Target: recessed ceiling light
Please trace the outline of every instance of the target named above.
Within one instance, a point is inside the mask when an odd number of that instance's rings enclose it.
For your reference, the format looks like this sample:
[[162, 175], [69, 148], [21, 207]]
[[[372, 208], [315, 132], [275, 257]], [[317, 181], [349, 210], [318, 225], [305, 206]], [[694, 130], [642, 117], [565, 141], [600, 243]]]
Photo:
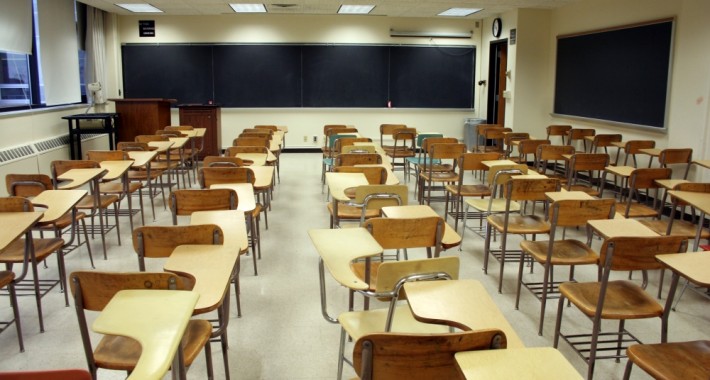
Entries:
[[136, 3], [125, 3], [121, 4], [114, 4], [117, 6], [125, 9], [131, 12], [138, 13], [163, 13], [163, 11], [149, 4], [145, 3], [138, 4]]
[[369, 14], [375, 7], [375, 5], [341, 5], [338, 11], [339, 14]]
[[482, 10], [483, 9], [477, 8], [451, 8], [447, 10], [438, 14], [438, 16], [464, 17], [478, 12]]
[[266, 13], [267, 11], [264, 4], [252, 4], [239, 3], [235, 4], [230, 4], [231, 8], [237, 13]]

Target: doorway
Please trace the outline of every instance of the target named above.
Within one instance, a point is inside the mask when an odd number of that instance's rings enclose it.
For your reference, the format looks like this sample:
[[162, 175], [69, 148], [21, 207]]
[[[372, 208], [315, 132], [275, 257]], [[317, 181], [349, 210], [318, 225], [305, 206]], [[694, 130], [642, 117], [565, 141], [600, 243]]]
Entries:
[[490, 43], [488, 88], [487, 103], [487, 123], [504, 125], [505, 111], [505, 100], [502, 93], [506, 90], [507, 52], [508, 44], [507, 40], [494, 41]]

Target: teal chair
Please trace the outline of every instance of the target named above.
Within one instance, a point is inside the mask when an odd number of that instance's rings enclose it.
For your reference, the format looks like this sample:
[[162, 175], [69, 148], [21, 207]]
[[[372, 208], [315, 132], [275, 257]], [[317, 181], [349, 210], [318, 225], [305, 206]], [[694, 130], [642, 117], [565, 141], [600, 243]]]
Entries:
[[[417, 168], [421, 165], [425, 165], [430, 161], [427, 157], [425, 152], [421, 148], [423, 143], [425, 139], [432, 137], [443, 137], [443, 134], [437, 133], [421, 133], [417, 135], [416, 143], [416, 147], [419, 153], [416, 157], [406, 157], [405, 174], [405, 179], [406, 181], [411, 174], [417, 176]], [[411, 172], [411, 169], [414, 169], [414, 173]], [[437, 162], [433, 162], [434, 164], [439, 163]], [[434, 161], [440, 161], [439, 159]]]

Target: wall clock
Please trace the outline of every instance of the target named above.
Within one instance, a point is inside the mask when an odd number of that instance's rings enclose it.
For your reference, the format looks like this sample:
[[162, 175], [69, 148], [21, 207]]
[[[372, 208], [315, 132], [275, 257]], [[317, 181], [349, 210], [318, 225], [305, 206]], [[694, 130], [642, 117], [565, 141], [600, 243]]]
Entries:
[[492, 28], [492, 32], [493, 36], [497, 38], [500, 37], [502, 29], [502, 20], [499, 18], [495, 18], [493, 21]]

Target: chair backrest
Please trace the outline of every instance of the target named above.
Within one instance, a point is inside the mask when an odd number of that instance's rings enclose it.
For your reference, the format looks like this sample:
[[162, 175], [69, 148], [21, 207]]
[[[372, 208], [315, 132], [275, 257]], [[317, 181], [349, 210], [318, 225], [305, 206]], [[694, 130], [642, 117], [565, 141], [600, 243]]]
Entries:
[[455, 160], [459, 158], [467, 150], [466, 145], [462, 143], [448, 144], [434, 144], [430, 145], [429, 156], [433, 159], [448, 159]]
[[394, 145], [397, 146], [408, 147], [413, 148], [416, 142], [417, 132], [415, 128], [398, 128], [393, 133]]
[[579, 171], [600, 171], [605, 169], [609, 164], [609, 155], [605, 153], [575, 153], [570, 160], [569, 171], [571, 175]]
[[94, 271], [77, 271], [70, 274], [70, 287], [73, 297], [85, 355], [90, 372], [96, 373], [97, 367], [95, 362], [89, 329], [85, 310], [102, 311], [108, 303], [118, 291], [130, 289], [157, 289], [182, 290], [186, 289], [182, 279], [175, 274], [165, 272], [151, 273], [140, 272], [132, 273], [117, 273]]
[[104, 161], [115, 161], [128, 160], [130, 159], [127, 153], [121, 150], [93, 150], [86, 152], [86, 159], [99, 162]]
[[551, 234], [551, 241], [554, 237], [555, 227], [573, 227], [586, 225], [588, 221], [593, 220], [611, 219], [614, 218], [616, 200], [612, 198], [606, 198], [604, 199], [572, 200], [560, 200], [553, 203], [549, 210], [549, 217], [552, 227]]
[[[375, 146], [371, 145], [345, 145], [340, 149], [340, 153], [346, 153], [344, 154], [351, 153], [376, 153], [376, 149]], [[337, 141], [345, 140], [347, 139], [341, 139]]]
[[624, 161], [624, 165], [628, 165], [628, 158], [631, 156], [635, 165], [632, 166], [637, 167], [636, 154], [640, 154], [639, 149], [650, 149], [655, 148], [655, 140], [631, 140], [626, 142], [624, 149], [626, 155]]
[[117, 145], [117, 150], [128, 151], [149, 151], [151, 150], [148, 144], [144, 142], [118, 142]]
[[135, 136], [134, 140], [135, 142], [148, 143], [154, 141], [169, 141], [169, 136], [165, 135], [160, 135], [154, 134], [156, 135], [139, 135]]
[[654, 182], [657, 180], [666, 179], [670, 179], [673, 171], [669, 168], [639, 168], [632, 171], [629, 180], [629, 187], [630, 191], [642, 189], [654, 189], [660, 187]]
[[539, 162], [553, 161], [557, 161], [564, 160], [563, 155], [571, 155], [575, 153], [574, 147], [569, 145], [560, 145], [542, 144], [537, 147], [537, 151], [536, 156]]
[[238, 202], [237, 194], [234, 190], [228, 189], [183, 189], [179, 190], [174, 190], [170, 195], [170, 207], [173, 218], [173, 224], [177, 226], [177, 216], [182, 215], [190, 215], [196, 211], [227, 210], [233, 210], [237, 208]]
[[154, 134], [159, 135], [171, 137], [186, 137], [186, 135], [185, 135], [179, 131], [175, 130], [157, 130]]
[[98, 162], [90, 160], [55, 160], [50, 163], [50, 168], [53, 184], [56, 189], [59, 182], [57, 178], [71, 169], [90, 168], [99, 168], [100, 166]]
[[268, 138], [260, 137], [238, 137], [234, 139], [232, 145], [235, 146], [250, 146], [269, 147], [269, 143]]
[[365, 222], [364, 227], [368, 229], [378, 243], [385, 249], [423, 248], [436, 247], [436, 257], [441, 249], [441, 241], [444, 229], [444, 222], [442, 218], [437, 216], [417, 218], [406, 219], [402, 218], [371, 218]]
[[385, 184], [387, 179], [387, 171], [384, 167], [380, 166], [362, 166], [358, 167], [352, 166], [341, 166], [333, 168], [335, 172], [352, 173], [363, 173], [367, 179], [369, 185]]
[[177, 125], [175, 126], [167, 126], [163, 129], [166, 130], [182, 131], [189, 130], [194, 130], [194, 127], [189, 125]]
[[380, 144], [384, 146], [384, 137], [387, 136], [393, 136], [394, 132], [399, 129], [406, 128], [408, 127], [404, 124], [381, 124], [380, 127]]
[[202, 189], [208, 188], [212, 185], [217, 184], [242, 183], [249, 183], [254, 184], [255, 180], [255, 176], [251, 168], [245, 167], [204, 167], [199, 169], [199, 181]]
[[[377, 293], [384, 293], [394, 291], [403, 279], [407, 279], [412, 276], [417, 275], [428, 275], [440, 273], [446, 274], [450, 279], [455, 280], [459, 278], [460, 262], [459, 257], [455, 256], [449, 256], [426, 259], [395, 261], [385, 261], [379, 265], [377, 279], [374, 288]], [[400, 293], [397, 299], [407, 299], [404, 294]]]
[[559, 191], [560, 189], [560, 183], [558, 179], [552, 178], [522, 178], [513, 176], [506, 184], [506, 188], [505, 197], [510, 201], [541, 201], [546, 202], [547, 200], [545, 193]]
[[225, 148], [225, 157], [233, 157], [237, 155], [235, 154], [242, 153], [257, 153], [268, 154], [268, 149], [263, 146], [234, 146]]
[[595, 129], [587, 128], [573, 128], [568, 131], [567, 135], [568, 139], [568, 144], [572, 144], [576, 140], [584, 139], [586, 137], [595, 136], [596, 132]]
[[514, 175], [526, 174], [528, 170], [528, 166], [524, 164], [516, 164], [512, 165], [496, 165], [490, 168], [488, 172], [487, 178], [487, 182], [490, 187], [494, 188], [500, 185], [507, 183], [510, 178]]
[[275, 125], [255, 125], [254, 128], [257, 129], [265, 129], [270, 130], [274, 132], [278, 131], [278, 127]]
[[484, 129], [483, 135], [486, 139], [503, 141], [506, 133], [512, 132], [512, 128], [502, 128], [495, 126]]
[[599, 134], [594, 136], [594, 139], [592, 143], [592, 152], [596, 152], [596, 148], [602, 147], [606, 147], [611, 146], [613, 142], [622, 142], [622, 134]]
[[458, 159], [457, 165], [461, 171], [475, 171], [482, 170], [487, 171], [488, 167], [481, 162], [485, 161], [489, 161], [498, 160], [502, 158], [501, 153], [497, 152], [475, 152], [471, 153], [463, 153]]
[[243, 160], [237, 157], [231, 156], [205, 156], [203, 160], [203, 167], [239, 167], [244, 166]]
[[371, 138], [361, 137], [342, 137], [335, 140], [334, 143], [333, 150], [337, 153], [343, 153], [343, 149], [346, 147], [353, 146], [355, 142], [372, 142]]
[[346, 125], [326, 124], [328, 125], [324, 125], [323, 130], [323, 134], [327, 136], [329, 135], [329, 131], [339, 129], [345, 129], [349, 127]]
[[458, 352], [506, 348], [507, 344], [504, 333], [495, 329], [488, 329], [442, 334], [423, 334], [385, 333], [369, 334], [361, 337], [355, 343], [353, 354], [353, 365], [358, 376], [361, 380], [434, 379], [454, 379], [461, 378], [454, 355]]
[[267, 130], [254, 130], [258, 132], [247, 132], [247, 130], [244, 131], [238, 135], [238, 138], [255, 138], [266, 139], [269, 143], [272, 139], [272, 134]]
[[604, 269], [604, 275], [607, 276], [610, 270], [632, 271], [633, 270], [649, 270], [662, 269], [663, 265], [654, 257], [659, 254], [665, 254], [682, 253], [686, 251], [688, 243], [686, 236], [666, 235], [660, 235], [652, 237], [617, 237], [606, 239], [603, 243], [600, 252], [600, 264]]
[[537, 160], [536, 154], [539, 146], [544, 145], [549, 145], [551, 140], [531, 139], [521, 140], [519, 144], [518, 150], [520, 157], [521, 162], [527, 161], [527, 156], [531, 154], [534, 156], [533, 162]]
[[549, 125], [546, 129], [547, 135], [547, 139], [550, 139], [550, 136], [561, 136], [563, 139], [563, 145], [564, 143], [564, 138], [572, 127], [571, 125]]
[[662, 167], [668, 167], [668, 165], [677, 164], [685, 164], [684, 177], [683, 175], [684, 180], [688, 176], [690, 165], [692, 161], [692, 148], [670, 148], [668, 149], [664, 149], [660, 152], [659, 157], [659, 162]]
[[28, 212], [34, 210], [33, 205], [28, 199], [22, 197], [16, 196], [12, 196], [10, 197], [0, 197], [0, 212]]
[[444, 137], [443, 134], [439, 133], [428, 133], [424, 132], [426, 133], [419, 133], [417, 136], [416, 143], [416, 147], [422, 147], [423, 145], [424, 140], [428, 139], [429, 138], [433, 138], [440, 137], [438, 138]]
[[9, 195], [20, 197], [33, 197], [38, 195], [45, 190], [53, 189], [52, 179], [48, 176], [43, 174], [8, 174], [6, 177], [6, 188]]
[[183, 245], [222, 244], [224, 239], [223, 232], [219, 226], [212, 224], [205, 224], [201, 225], [167, 226], [144, 226], [134, 229], [132, 234], [134, 251], [138, 255], [139, 267], [139, 271], [145, 271], [145, 258], [162, 258], [169, 257], [177, 246]]
[[[355, 190], [355, 194], [354, 203], [362, 204], [369, 209], [379, 209], [383, 207], [397, 205], [404, 205], [408, 204], [408, 187], [405, 185], [387, 185], [376, 184], [372, 185], [364, 185], [358, 186]], [[378, 199], [372, 195], [387, 195], [390, 197], [381, 197]]]
[[451, 137], [430, 137], [424, 139], [421, 146], [423, 152], [427, 154], [431, 151], [431, 147], [436, 144], [457, 144], [459, 143], [458, 139]]
[[359, 137], [355, 134], [349, 134], [341, 131], [345, 131], [347, 129], [342, 129], [344, 130], [335, 130], [335, 132], [337, 132], [332, 134], [327, 137], [328, 141], [328, 145], [327, 145], [330, 149], [332, 154], [333, 153], [337, 153], [336, 148], [337, 142], [339, 139], [346, 138], [355, 138]]
[[382, 164], [382, 158], [379, 154], [373, 153], [347, 153], [343, 154], [339, 154], [335, 159], [335, 167], [342, 166], [367, 165], [378, 164]]
[[270, 129], [266, 128], [246, 128], [241, 132], [244, 133], [252, 133], [262, 135], [267, 135], [270, 137], [273, 135], [274, 131]]
[[503, 125], [497, 124], [478, 124], [476, 127], [478, 134], [479, 135], [483, 135], [486, 129], [491, 128], [503, 128]]

